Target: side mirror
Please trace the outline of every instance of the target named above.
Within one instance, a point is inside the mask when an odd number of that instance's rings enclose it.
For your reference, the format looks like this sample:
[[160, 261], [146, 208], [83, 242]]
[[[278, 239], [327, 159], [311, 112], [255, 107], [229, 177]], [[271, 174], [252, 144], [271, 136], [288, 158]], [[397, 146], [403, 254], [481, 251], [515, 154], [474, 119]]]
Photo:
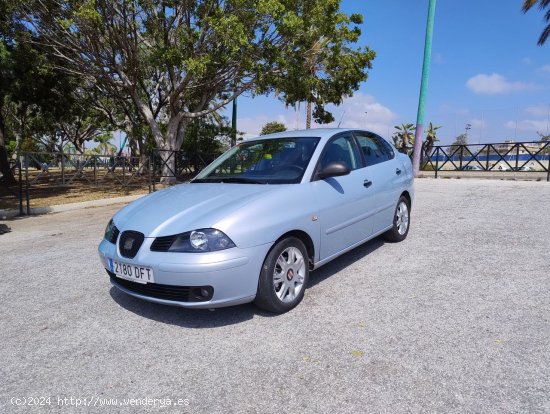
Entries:
[[351, 171], [347, 164], [342, 162], [331, 162], [317, 173], [317, 179], [325, 179], [330, 177], [334, 177], [348, 175]]

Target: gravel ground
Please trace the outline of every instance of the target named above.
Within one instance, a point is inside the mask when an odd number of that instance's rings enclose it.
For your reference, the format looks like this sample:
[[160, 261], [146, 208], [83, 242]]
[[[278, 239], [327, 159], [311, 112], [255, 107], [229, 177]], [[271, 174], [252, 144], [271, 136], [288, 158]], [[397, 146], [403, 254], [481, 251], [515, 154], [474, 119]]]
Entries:
[[[313, 273], [303, 303], [292, 312], [274, 317], [248, 305], [210, 311], [192, 311], [139, 301], [112, 288], [95, 252], [107, 220], [120, 206], [93, 208], [5, 222], [11, 231], [0, 236], [0, 299], [1, 303], [0, 412], [158, 412], [219, 413], [481, 412], [486, 413], [527, 412], [550, 412], [550, 184], [543, 182], [418, 179], [410, 236], [401, 244], [388, 244], [376, 238]], [[14, 406], [26, 397], [42, 397], [43, 407]], [[123, 404], [133, 397], [134, 407], [99, 407], [106, 402]], [[86, 402], [98, 407], [70, 406]]]

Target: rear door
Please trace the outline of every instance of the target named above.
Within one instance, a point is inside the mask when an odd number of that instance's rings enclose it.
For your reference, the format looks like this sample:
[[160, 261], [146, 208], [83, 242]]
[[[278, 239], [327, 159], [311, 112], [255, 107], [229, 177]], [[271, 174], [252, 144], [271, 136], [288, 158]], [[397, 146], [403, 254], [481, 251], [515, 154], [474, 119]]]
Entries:
[[382, 138], [375, 134], [369, 132], [355, 131], [354, 134], [356, 138], [364, 160], [365, 166], [365, 178], [371, 182], [370, 190], [375, 204], [375, 213], [373, 223], [373, 233], [377, 233], [392, 225], [393, 221], [394, 212], [401, 190], [401, 185], [405, 172], [403, 165], [396, 158], [392, 147]]

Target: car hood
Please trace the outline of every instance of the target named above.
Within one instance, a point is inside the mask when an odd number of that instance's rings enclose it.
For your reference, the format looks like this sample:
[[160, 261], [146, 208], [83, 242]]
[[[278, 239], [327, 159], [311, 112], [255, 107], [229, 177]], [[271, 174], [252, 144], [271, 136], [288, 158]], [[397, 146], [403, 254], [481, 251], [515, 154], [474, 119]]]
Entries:
[[120, 231], [133, 230], [141, 232], [147, 237], [156, 237], [176, 234], [196, 229], [213, 227], [225, 232], [227, 225], [231, 224], [228, 218], [232, 212], [236, 211], [267, 193], [278, 192], [283, 185], [235, 184], [223, 183], [186, 183], [153, 193], [139, 199], [120, 210], [114, 217], [114, 222]]

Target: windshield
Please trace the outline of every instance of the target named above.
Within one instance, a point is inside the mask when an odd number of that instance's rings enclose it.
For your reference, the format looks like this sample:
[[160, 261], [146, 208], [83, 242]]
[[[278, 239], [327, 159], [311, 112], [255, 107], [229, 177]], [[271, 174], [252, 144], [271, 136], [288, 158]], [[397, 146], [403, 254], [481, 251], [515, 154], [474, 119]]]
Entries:
[[197, 183], [222, 182], [227, 183], [274, 184], [284, 184], [299, 183], [319, 141], [317, 137], [300, 137], [298, 138], [289, 138], [269, 139], [244, 142], [232, 148], [203, 170], [192, 182]]

